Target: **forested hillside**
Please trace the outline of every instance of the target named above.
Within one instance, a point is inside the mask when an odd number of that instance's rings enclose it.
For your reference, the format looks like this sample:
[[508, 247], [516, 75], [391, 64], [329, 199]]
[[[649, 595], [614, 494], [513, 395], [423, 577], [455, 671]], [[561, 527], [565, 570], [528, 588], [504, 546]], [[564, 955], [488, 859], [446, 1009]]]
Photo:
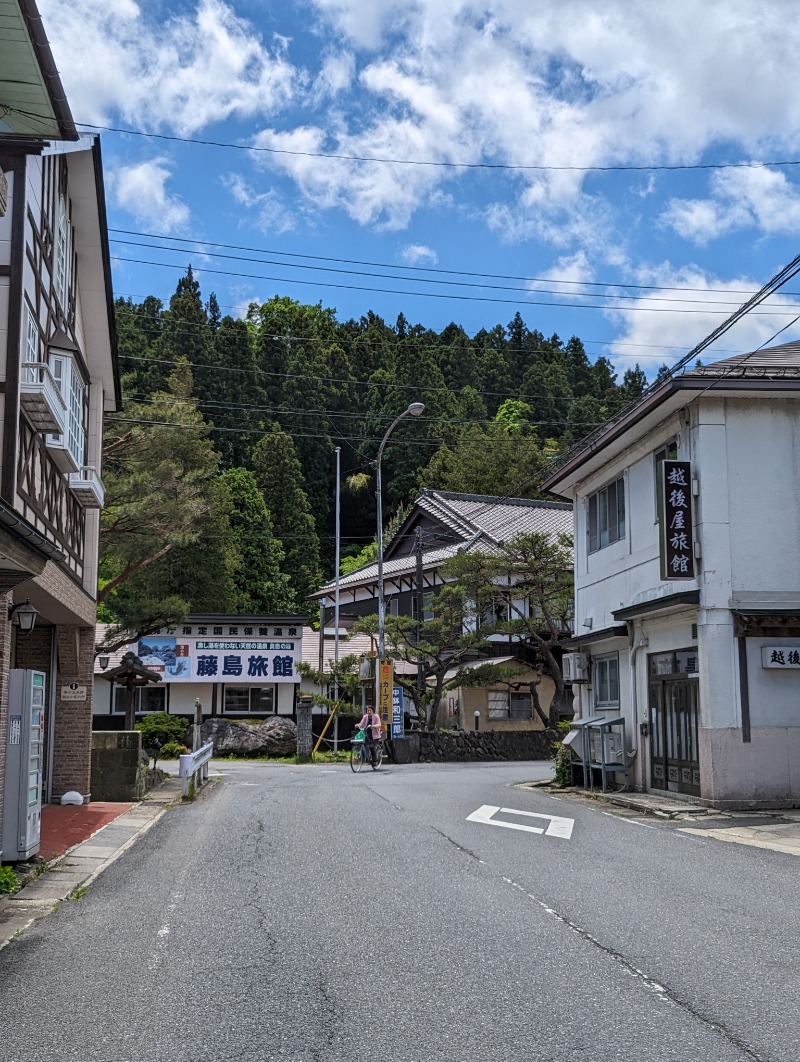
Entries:
[[[251, 304], [245, 320], [222, 316], [213, 293], [205, 296], [190, 269], [166, 307], [156, 298], [117, 300], [116, 311], [126, 410], [109, 418], [105, 479], [108, 493], [102, 544], [102, 596], [107, 617], [142, 624], [159, 599], [169, 595], [172, 610], [263, 610], [305, 606], [306, 594], [333, 574], [335, 447], [341, 447], [343, 557], [368, 547], [375, 535], [374, 461], [381, 438], [392, 420], [412, 401], [425, 402], [424, 416], [401, 422], [386, 449], [382, 463], [384, 510], [387, 518], [423, 487], [534, 498], [544, 462], [641, 392], [647, 381], [638, 367], [619, 381], [606, 358], [590, 363], [579, 338], [545, 337], [518, 314], [507, 325], [495, 324], [470, 337], [454, 322], [439, 333], [400, 316], [391, 324], [368, 312], [358, 320], [338, 321], [334, 309], [277, 296], [261, 305]], [[134, 452], [140, 469], [132, 479], [124, 448]], [[188, 505], [175, 530], [176, 511]], [[136, 490], [146, 499], [137, 512]]]

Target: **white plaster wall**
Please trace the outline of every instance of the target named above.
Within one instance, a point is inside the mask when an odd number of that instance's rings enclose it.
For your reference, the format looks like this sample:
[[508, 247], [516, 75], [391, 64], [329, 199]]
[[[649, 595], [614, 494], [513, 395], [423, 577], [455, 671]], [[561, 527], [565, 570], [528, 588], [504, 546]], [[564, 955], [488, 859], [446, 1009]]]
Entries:
[[730, 400], [725, 403], [727, 422], [726, 440], [730, 514], [730, 544], [732, 563], [731, 589], [753, 591], [800, 591], [800, 549], [797, 544], [800, 521], [800, 400], [764, 399], [757, 402]]
[[[194, 702], [196, 698], [200, 698], [203, 708], [203, 713], [206, 717], [211, 713], [212, 697], [212, 683], [172, 683], [170, 693], [170, 712], [174, 714], [195, 714]], [[275, 684], [277, 692], [277, 714], [284, 715], [291, 715], [293, 710], [295, 685], [290, 682]], [[223, 714], [223, 699], [222, 684], [218, 684], [217, 701], [217, 711], [219, 715]]]
[[[698, 588], [695, 580], [661, 581], [658, 529], [656, 518], [655, 472], [653, 458], [654, 452], [671, 439], [679, 438], [679, 460], [690, 460], [690, 436], [676, 418], [672, 418], [604, 469], [603, 475], [581, 484], [575, 496], [576, 632], [583, 633], [581, 626], [589, 618], [595, 630], [615, 625], [613, 611], [653, 597]], [[588, 510], [587, 497], [621, 475], [626, 479], [626, 537], [622, 540], [589, 555], [587, 535]]]
[[766, 639], [747, 638], [748, 685], [750, 696], [750, 717], [752, 727], [792, 727], [800, 729], [800, 669], [779, 669], [762, 667], [762, 646], [784, 646], [790, 649], [800, 650], [800, 639], [782, 638], [770, 638]]

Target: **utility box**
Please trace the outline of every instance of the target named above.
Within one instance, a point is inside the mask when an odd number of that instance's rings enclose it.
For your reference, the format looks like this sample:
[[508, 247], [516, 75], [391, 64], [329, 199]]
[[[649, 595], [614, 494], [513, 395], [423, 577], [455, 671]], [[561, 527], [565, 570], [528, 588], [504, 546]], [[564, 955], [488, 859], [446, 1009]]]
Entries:
[[45, 697], [46, 679], [45, 673], [31, 670], [11, 669], [8, 675], [8, 728], [5, 736], [6, 746], [3, 816], [0, 834], [0, 852], [5, 862], [23, 861], [38, 853], [40, 845], [44, 743]]

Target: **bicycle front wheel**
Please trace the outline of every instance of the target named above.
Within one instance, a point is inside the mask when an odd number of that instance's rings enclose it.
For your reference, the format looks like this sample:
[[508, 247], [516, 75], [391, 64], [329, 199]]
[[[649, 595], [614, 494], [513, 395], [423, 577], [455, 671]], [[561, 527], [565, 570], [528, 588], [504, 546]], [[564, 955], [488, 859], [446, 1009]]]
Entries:
[[363, 764], [363, 744], [359, 743], [351, 746], [350, 761], [351, 770], [354, 772], [360, 771]]
[[371, 763], [372, 769], [375, 770], [379, 769], [382, 763], [384, 751], [382, 742], [378, 742], [373, 748], [373, 757]]

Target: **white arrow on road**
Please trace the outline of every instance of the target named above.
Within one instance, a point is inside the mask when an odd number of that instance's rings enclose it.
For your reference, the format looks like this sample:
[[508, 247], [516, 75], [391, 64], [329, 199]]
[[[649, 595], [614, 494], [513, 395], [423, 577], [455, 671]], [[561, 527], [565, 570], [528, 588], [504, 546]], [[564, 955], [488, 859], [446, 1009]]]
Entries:
[[[489, 805], [483, 805], [468, 816], [466, 821], [471, 821], [527, 832], [566, 839], [570, 839], [574, 823], [574, 819], [563, 817], [544, 815], [520, 810]], [[547, 828], [500, 820], [493, 818], [497, 813], [547, 820]]]

